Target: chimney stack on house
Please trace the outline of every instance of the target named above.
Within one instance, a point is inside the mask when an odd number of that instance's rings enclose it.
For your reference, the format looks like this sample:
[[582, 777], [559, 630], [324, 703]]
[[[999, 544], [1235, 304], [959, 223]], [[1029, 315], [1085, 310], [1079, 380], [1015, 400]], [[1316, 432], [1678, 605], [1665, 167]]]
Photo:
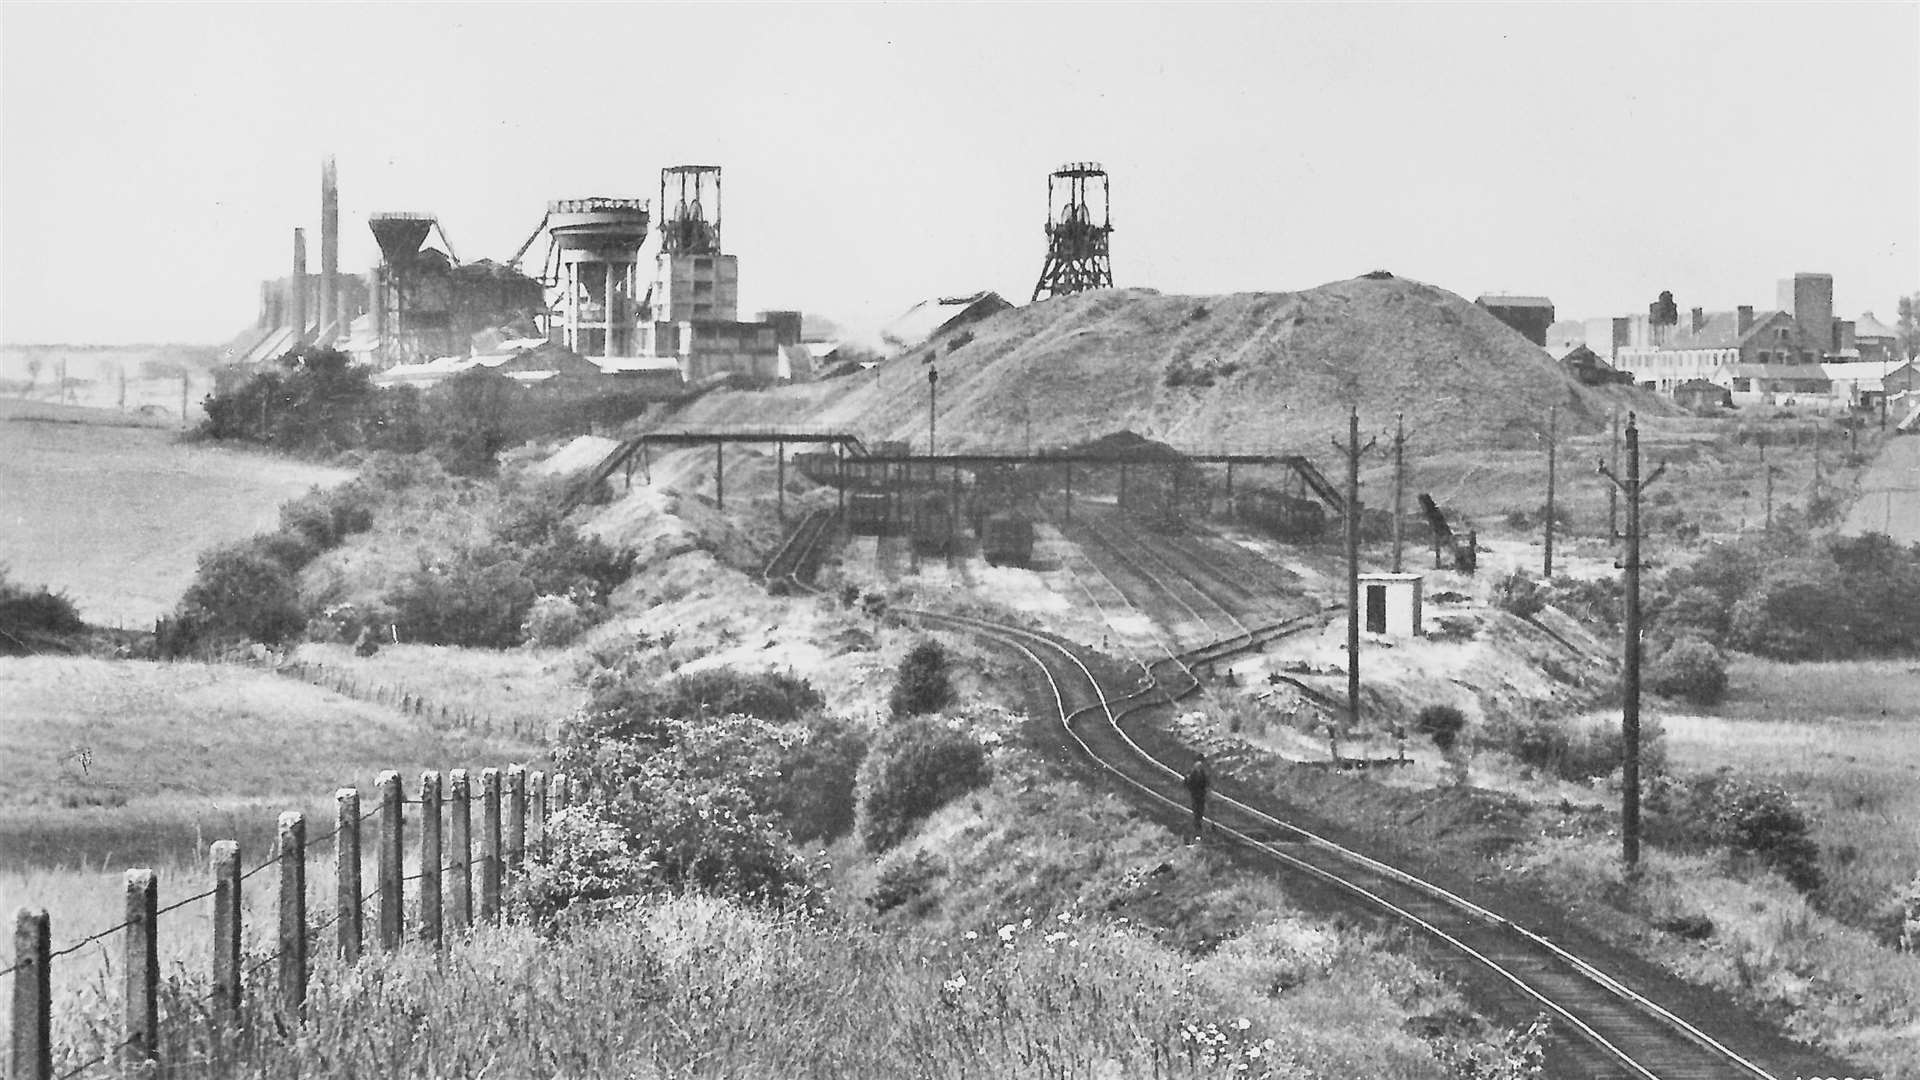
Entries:
[[1691, 309], [1691, 317], [1690, 321], [1691, 331], [1697, 334], [1705, 324], [1706, 320], [1703, 307], [1695, 307]]
[[1743, 336], [1751, 329], [1754, 323], [1754, 309], [1752, 305], [1740, 305], [1737, 309], [1738, 320], [1737, 325], [1737, 333]]

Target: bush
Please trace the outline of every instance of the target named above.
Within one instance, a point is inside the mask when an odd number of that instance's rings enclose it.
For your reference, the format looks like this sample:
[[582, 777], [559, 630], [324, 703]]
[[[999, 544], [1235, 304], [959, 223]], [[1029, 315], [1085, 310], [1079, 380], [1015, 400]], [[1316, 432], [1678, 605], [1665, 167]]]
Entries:
[[1496, 583], [1492, 599], [1493, 606], [1522, 618], [1531, 618], [1543, 610], [1546, 604], [1546, 593], [1539, 583], [1520, 571], [1514, 571]]
[[914, 645], [900, 665], [889, 699], [890, 708], [895, 717], [915, 716], [939, 711], [950, 703], [952, 696], [947, 652], [939, 643], [930, 639], [924, 639]]
[[257, 553], [283, 567], [290, 573], [296, 574], [320, 555], [320, 548], [304, 534], [284, 530], [260, 534], [249, 542]]
[[1715, 645], [1725, 640], [1730, 627], [1731, 609], [1716, 593], [1704, 586], [1686, 586], [1669, 598], [1656, 596], [1649, 623], [1666, 636], [1695, 638]]
[[[1531, 716], [1515, 718], [1492, 718], [1486, 725], [1484, 741], [1525, 765], [1567, 781], [1582, 783], [1609, 775], [1623, 767], [1625, 739], [1619, 724], [1608, 721], [1581, 723]], [[1652, 776], [1664, 771], [1666, 759], [1663, 731], [1655, 718], [1642, 716], [1640, 754], [1642, 776]]]
[[638, 891], [647, 881], [644, 864], [627, 846], [621, 827], [601, 816], [596, 807], [590, 804], [558, 810], [546, 821], [542, 850], [529, 856], [523, 873], [515, 876], [508, 897], [509, 904], [526, 913], [536, 925], [550, 925], [562, 911], [577, 903], [601, 901]]
[[479, 548], [456, 551], [450, 559], [421, 567], [387, 597], [402, 640], [436, 644], [502, 648], [520, 644], [522, 628], [536, 596], [534, 586], [524, 578], [521, 565], [496, 549]]
[[1842, 658], [1855, 653], [1854, 628], [1859, 612], [1837, 567], [1831, 561], [1802, 558], [1775, 566], [1731, 611], [1728, 640], [1736, 647], [1773, 659], [1792, 660]]
[[554, 647], [567, 645], [594, 622], [593, 615], [565, 596], [537, 596], [521, 628], [521, 635], [527, 644], [542, 647]]
[[1727, 667], [1724, 658], [1713, 646], [1694, 637], [1683, 637], [1676, 641], [1661, 654], [1652, 666], [1648, 682], [1653, 691], [1664, 696], [1681, 698], [1698, 705], [1708, 706], [1716, 704], [1724, 697], [1728, 684]]
[[1442, 704], [1434, 704], [1422, 708], [1416, 718], [1416, 730], [1429, 737], [1443, 754], [1452, 753], [1459, 733], [1466, 725], [1466, 717], [1461, 710], [1453, 706]]
[[884, 851], [903, 840], [917, 824], [956, 796], [985, 784], [991, 779], [990, 763], [982, 746], [965, 733], [929, 718], [915, 718], [890, 728], [876, 740], [860, 770], [860, 833], [863, 844], [871, 851]]
[[254, 543], [244, 543], [211, 551], [200, 558], [197, 576], [180, 603], [181, 621], [196, 628], [195, 638], [236, 638], [276, 645], [300, 633], [306, 622], [292, 574], [283, 564], [268, 556]]
[[1774, 785], [1725, 778], [1712, 785], [1711, 836], [1738, 854], [1754, 856], [1781, 873], [1791, 885], [1803, 892], [1813, 892], [1821, 886], [1822, 876], [1818, 863], [1818, 848], [1811, 836], [1811, 821], [1785, 790]]
[[0, 570], [0, 654], [24, 654], [32, 649], [35, 640], [46, 636], [78, 633], [86, 628], [73, 603], [64, 593], [56, 593], [44, 586], [32, 590], [9, 581], [4, 570]]
[[857, 788], [859, 769], [869, 749], [864, 735], [841, 720], [824, 718], [812, 726], [807, 737], [790, 748], [778, 764], [778, 781], [770, 794], [770, 808], [792, 838], [799, 843], [827, 842], [846, 834], [854, 827], [858, 805]]

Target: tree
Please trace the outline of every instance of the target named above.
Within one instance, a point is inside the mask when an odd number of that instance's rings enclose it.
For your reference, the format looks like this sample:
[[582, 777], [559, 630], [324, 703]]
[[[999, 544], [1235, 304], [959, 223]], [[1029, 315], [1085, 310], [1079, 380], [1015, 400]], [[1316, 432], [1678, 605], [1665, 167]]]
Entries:
[[181, 600], [182, 618], [208, 635], [277, 644], [298, 633], [306, 623], [293, 577], [284, 565], [252, 543], [243, 543], [211, 551], [200, 558], [198, 575]]

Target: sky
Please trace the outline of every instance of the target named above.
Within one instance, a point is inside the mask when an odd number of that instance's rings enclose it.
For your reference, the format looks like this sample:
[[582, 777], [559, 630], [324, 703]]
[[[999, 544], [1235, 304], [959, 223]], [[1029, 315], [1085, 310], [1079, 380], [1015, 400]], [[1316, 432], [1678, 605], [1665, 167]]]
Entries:
[[1920, 291], [1920, 2], [1843, 4], [590, 4], [6, 4], [0, 7], [0, 342], [225, 342], [254, 321], [260, 280], [289, 272], [293, 227], [307, 227], [310, 267], [318, 269], [320, 160], [338, 158], [344, 270], [364, 271], [377, 257], [365, 215], [385, 208], [436, 212], [461, 259], [507, 259], [538, 225], [548, 200], [589, 195], [657, 196], [659, 168], [693, 161], [724, 166], [724, 245], [741, 260], [741, 310], [800, 308], [867, 330], [925, 297], [989, 289], [1025, 303], [1043, 262], [1047, 173], [1065, 161], [1098, 160], [1111, 173], [1115, 283], [1177, 293], [1292, 291], [1382, 268], [1472, 297], [1487, 291], [1548, 295], [1564, 319], [1641, 311], [1664, 288], [1685, 308], [1774, 304], [1776, 281], [1802, 270], [1833, 274], [1837, 314], [1893, 316], [1898, 295]]

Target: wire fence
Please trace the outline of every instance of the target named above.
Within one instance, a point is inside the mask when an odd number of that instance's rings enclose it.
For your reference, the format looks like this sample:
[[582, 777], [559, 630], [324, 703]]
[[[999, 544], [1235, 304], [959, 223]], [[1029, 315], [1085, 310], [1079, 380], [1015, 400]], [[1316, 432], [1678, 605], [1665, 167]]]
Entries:
[[406, 685], [369, 679], [310, 660], [293, 660], [272, 664], [268, 669], [277, 674], [331, 690], [344, 696], [388, 707], [420, 719], [431, 728], [468, 730], [489, 734], [507, 734], [544, 743], [547, 738], [544, 721], [513, 716], [499, 718], [489, 711], [477, 712], [435, 701], [421, 692]]
[[[160, 906], [155, 872], [138, 868], [127, 872], [128, 918], [53, 949], [48, 912], [22, 909], [15, 918], [15, 955], [0, 975], [13, 983], [12, 1077], [25, 1080], [65, 1080], [123, 1057], [136, 1061], [160, 1058], [160, 944], [164, 917], [210, 899], [214, 902], [211, 992], [217, 1014], [221, 1001], [239, 1001], [239, 984], [278, 964], [276, 988], [254, 1007], [277, 1010], [278, 1023], [299, 1015], [318, 942], [333, 929], [341, 958], [354, 961], [371, 942], [383, 950], [397, 949], [410, 935], [443, 948], [443, 926], [463, 930], [475, 921], [498, 921], [503, 893], [525, 853], [541, 850], [549, 816], [586, 795], [567, 777], [516, 766], [478, 770], [471, 787], [460, 778], [443, 790], [440, 773], [426, 772], [415, 795], [404, 794], [397, 772], [382, 773], [369, 808], [346, 817], [360, 792], [342, 788], [342, 814], [329, 829], [308, 839], [303, 814], [281, 814], [274, 854], [242, 871], [235, 841], [213, 844], [214, 885]], [[124, 946], [125, 1037], [78, 1064], [55, 1074], [52, 1023], [54, 962], [115, 938]], [[272, 926], [274, 945], [263, 953], [248, 954], [242, 949], [243, 883], [276, 866], [283, 871]], [[309, 913], [305, 874], [313, 850], [331, 844], [340, 873], [364, 881], [371, 861], [372, 888], [335, 897], [329, 911]], [[414, 872], [404, 873], [408, 830], [432, 834], [436, 841], [413, 855]], [[363, 825], [377, 818], [374, 843], [362, 844]], [[407, 811], [406, 807], [431, 807], [432, 825]], [[445, 878], [466, 875], [465, 887], [445, 888]], [[441, 838], [451, 834], [453, 851], [443, 854]], [[66, 1054], [86, 1053], [85, 1045], [67, 1045]]]

